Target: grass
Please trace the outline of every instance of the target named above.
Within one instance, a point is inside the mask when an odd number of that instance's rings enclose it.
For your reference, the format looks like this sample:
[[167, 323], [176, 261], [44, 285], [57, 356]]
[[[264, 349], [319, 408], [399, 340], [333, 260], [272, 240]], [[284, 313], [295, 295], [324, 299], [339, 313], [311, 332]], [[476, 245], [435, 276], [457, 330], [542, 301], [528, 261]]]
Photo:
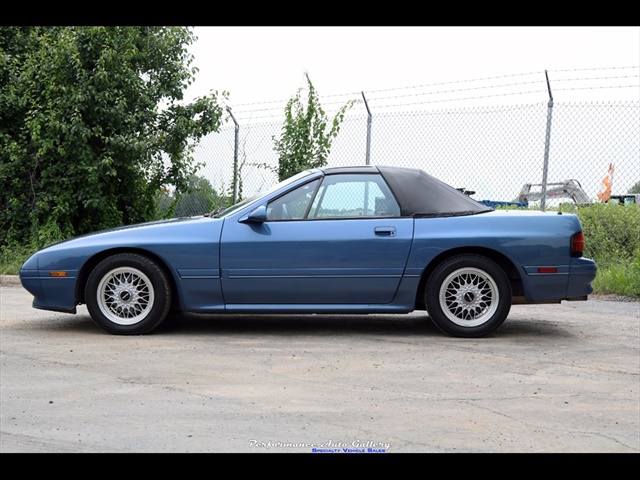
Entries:
[[594, 294], [612, 294], [624, 296], [640, 298], [640, 258], [636, 257], [629, 265], [621, 264], [611, 265], [599, 270], [595, 280], [592, 285], [594, 289]]
[[2, 247], [0, 250], [0, 275], [17, 275], [21, 266], [29, 257], [33, 252], [32, 250], [22, 247], [13, 247], [15, 248]]

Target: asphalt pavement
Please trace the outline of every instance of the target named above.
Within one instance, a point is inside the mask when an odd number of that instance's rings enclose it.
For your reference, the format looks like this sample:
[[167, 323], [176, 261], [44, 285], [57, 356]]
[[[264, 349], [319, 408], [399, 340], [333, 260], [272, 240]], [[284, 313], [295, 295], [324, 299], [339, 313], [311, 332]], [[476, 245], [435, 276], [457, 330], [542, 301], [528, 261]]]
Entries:
[[82, 305], [76, 315], [32, 309], [32, 298], [15, 280], [4, 277], [0, 286], [0, 453], [347, 453], [639, 453], [640, 445], [640, 302], [608, 297], [591, 297], [587, 302], [566, 302], [559, 305], [513, 306], [510, 315], [499, 331], [483, 339], [457, 339], [439, 332], [424, 312], [405, 315], [173, 315], [154, 333], [144, 336], [113, 336], [97, 328]]

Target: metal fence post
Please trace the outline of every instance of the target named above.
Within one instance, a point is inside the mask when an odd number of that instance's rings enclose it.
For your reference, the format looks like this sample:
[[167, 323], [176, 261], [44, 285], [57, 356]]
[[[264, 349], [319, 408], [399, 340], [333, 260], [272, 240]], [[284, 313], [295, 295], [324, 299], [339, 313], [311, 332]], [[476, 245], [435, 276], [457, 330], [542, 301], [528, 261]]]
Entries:
[[363, 91], [362, 90], [362, 95], [368, 115], [367, 120], [367, 134], [366, 153], [366, 157], [365, 161], [366, 165], [370, 165], [370, 155], [371, 133], [372, 116], [369, 109], [367, 101]]
[[234, 146], [233, 178], [232, 182], [233, 188], [233, 204], [237, 203], [238, 199], [238, 186], [239, 182], [238, 161], [239, 139], [239, 125], [232, 113], [230, 108], [227, 107], [227, 110], [233, 121], [235, 125]]
[[549, 82], [548, 73], [545, 69], [545, 73], [549, 96], [547, 115], [546, 133], [545, 140], [545, 149], [544, 156], [543, 173], [541, 195], [540, 211], [545, 211], [546, 205], [547, 176], [548, 174], [549, 150], [550, 146], [550, 136], [553, 105], [553, 99]]

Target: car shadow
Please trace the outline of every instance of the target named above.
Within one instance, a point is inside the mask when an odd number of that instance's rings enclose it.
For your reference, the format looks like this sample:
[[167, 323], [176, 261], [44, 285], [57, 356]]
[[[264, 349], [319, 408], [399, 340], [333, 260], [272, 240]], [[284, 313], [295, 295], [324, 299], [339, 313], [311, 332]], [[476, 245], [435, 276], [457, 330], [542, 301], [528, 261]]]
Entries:
[[[170, 314], [158, 328], [147, 334], [156, 336], [229, 335], [243, 336], [248, 335], [312, 335], [324, 337], [354, 335], [384, 335], [402, 337], [412, 336], [457, 339], [439, 330], [431, 320], [426, 312], [414, 312], [407, 314], [202, 314], [180, 313]], [[462, 340], [482, 340], [508, 338], [513, 340], [524, 339], [530, 340], [537, 337], [554, 338], [570, 338], [574, 336], [566, 325], [550, 320], [520, 318], [516, 315], [507, 319], [503, 325], [490, 335], [477, 339], [458, 339]], [[82, 334], [108, 334], [98, 327], [87, 313], [80, 312], [76, 315], [45, 318], [30, 324], [29, 329]]]
[[[163, 324], [151, 334], [176, 335], [200, 333], [214, 333], [220, 335], [268, 334], [277, 335], [307, 335], [328, 336], [357, 334], [362, 335], [385, 335], [402, 337], [411, 336], [454, 338], [438, 329], [425, 312], [414, 312], [407, 314], [273, 314], [221, 314], [213, 315], [184, 313], [169, 315]], [[516, 316], [513, 320], [508, 317], [504, 324], [493, 333], [481, 338], [486, 339], [507, 337], [514, 338], [532, 338], [542, 336], [556, 338], [573, 336], [561, 325], [547, 321], [519, 321]]]
[[160, 327], [152, 333], [163, 335], [193, 333], [239, 334], [326, 335], [359, 334], [414, 335], [443, 335], [431, 321], [426, 313], [418, 314], [382, 315], [368, 314], [355, 315], [319, 314], [285, 314], [281, 315], [271, 314], [218, 314], [214, 315], [181, 313], [169, 315]]

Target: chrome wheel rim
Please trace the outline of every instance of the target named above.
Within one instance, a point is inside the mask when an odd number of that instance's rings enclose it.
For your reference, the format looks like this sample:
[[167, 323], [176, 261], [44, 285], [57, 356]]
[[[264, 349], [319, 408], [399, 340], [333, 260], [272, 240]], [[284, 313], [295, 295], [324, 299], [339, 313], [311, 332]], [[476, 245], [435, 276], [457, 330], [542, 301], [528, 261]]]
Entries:
[[154, 303], [155, 294], [151, 281], [144, 273], [137, 269], [129, 267], [121, 267], [111, 271], [101, 279], [97, 291], [97, 299], [100, 310], [110, 321], [120, 325], [132, 325], [141, 321], [148, 316]]
[[492, 277], [482, 270], [475, 268], [467, 267], [455, 271], [448, 275], [440, 288], [439, 301], [444, 314], [448, 319], [457, 325], [465, 327], [474, 327], [484, 324], [492, 318], [498, 307], [500, 298], [498, 288]]

